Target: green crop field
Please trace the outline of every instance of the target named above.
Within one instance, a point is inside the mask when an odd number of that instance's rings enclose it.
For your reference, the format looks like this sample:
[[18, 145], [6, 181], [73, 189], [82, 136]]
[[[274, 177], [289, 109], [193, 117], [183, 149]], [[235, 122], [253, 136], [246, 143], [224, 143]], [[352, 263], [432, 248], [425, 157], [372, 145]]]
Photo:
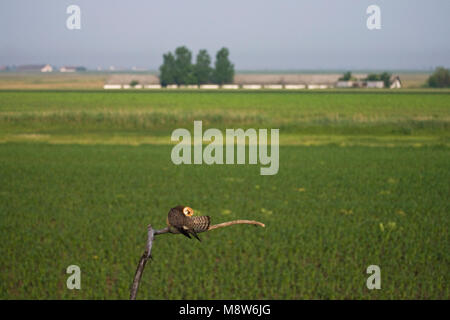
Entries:
[[[450, 91], [362, 91], [347, 90], [319, 92], [178, 92], [30, 91], [0, 91], [0, 299], [127, 299], [138, 261], [145, 248], [147, 224], [163, 229], [170, 208], [180, 204], [191, 206], [198, 215], [210, 215], [213, 224], [236, 219], [254, 219], [265, 223], [265, 228], [237, 225], [200, 234], [201, 242], [178, 235], [166, 234], [156, 237], [151, 260], [144, 271], [138, 295], [141, 299], [449, 299], [450, 247], [449, 235], [450, 155]], [[171, 160], [170, 134], [177, 128], [193, 130], [193, 120], [202, 120], [204, 128], [280, 128], [279, 173], [272, 176], [260, 176], [260, 165], [174, 165]], [[66, 267], [77, 264], [81, 269], [81, 290], [66, 289]], [[381, 270], [381, 290], [369, 290], [366, 286], [368, 265], [379, 265]]]

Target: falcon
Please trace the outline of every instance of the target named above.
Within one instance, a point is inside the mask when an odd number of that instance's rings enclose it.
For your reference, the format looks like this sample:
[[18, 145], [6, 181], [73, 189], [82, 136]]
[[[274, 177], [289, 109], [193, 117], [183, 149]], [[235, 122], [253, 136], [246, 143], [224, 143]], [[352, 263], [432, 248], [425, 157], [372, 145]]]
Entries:
[[201, 241], [197, 234], [197, 233], [202, 232], [208, 230], [210, 223], [210, 216], [203, 216], [193, 217], [194, 211], [192, 208], [185, 206], [180, 205], [170, 209], [167, 219], [167, 224], [171, 232], [176, 233], [180, 233], [189, 238], [193, 235], [197, 239]]

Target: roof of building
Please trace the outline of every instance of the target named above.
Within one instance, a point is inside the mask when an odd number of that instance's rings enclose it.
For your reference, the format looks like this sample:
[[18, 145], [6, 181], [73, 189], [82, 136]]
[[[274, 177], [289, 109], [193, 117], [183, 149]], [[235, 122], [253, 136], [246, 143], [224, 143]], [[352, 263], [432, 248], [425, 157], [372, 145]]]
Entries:
[[129, 84], [132, 80], [140, 82], [138, 83], [143, 85], [150, 84], [160, 84], [160, 81], [158, 76], [157, 75], [153, 75], [145, 74], [146, 75], [138, 74], [112, 74], [107, 78], [106, 83], [107, 84]]
[[[342, 76], [342, 74], [336, 74], [338, 73], [334, 74], [236, 74], [234, 78], [234, 83], [242, 85], [245, 84], [326, 84], [331, 85], [336, 83]], [[353, 75], [358, 79], [363, 79], [366, 75], [361, 74], [359, 75]]]
[[46, 64], [43, 64], [39, 65], [23, 65], [17, 66], [16, 70], [20, 71], [35, 70], [41, 70], [44, 66], [45, 68]]

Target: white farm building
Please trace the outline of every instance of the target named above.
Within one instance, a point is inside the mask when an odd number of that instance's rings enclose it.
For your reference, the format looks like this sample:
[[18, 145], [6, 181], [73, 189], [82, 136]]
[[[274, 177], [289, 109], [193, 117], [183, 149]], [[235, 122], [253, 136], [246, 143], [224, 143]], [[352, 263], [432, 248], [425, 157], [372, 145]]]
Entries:
[[367, 81], [366, 83], [366, 87], [369, 88], [384, 88], [384, 82], [382, 81]]

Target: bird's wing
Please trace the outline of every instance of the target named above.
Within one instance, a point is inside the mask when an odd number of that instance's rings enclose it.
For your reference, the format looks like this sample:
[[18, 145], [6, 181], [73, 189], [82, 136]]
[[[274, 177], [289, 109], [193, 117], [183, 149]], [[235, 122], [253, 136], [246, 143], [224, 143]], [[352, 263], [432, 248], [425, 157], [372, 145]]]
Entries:
[[201, 240], [198, 236], [196, 232], [192, 229], [191, 231], [190, 229], [190, 233], [198, 240], [201, 241]]
[[188, 227], [189, 221], [177, 208], [173, 208], [169, 211], [168, 218], [168, 223], [172, 226], [179, 232], [189, 238], [191, 238], [188, 232], [189, 226]]
[[181, 226], [183, 227], [176, 227], [176, 228], [180, 233], [189, 238], [191, 238], [189, 234], [188, 229], [185, 229], [185, 226]]

